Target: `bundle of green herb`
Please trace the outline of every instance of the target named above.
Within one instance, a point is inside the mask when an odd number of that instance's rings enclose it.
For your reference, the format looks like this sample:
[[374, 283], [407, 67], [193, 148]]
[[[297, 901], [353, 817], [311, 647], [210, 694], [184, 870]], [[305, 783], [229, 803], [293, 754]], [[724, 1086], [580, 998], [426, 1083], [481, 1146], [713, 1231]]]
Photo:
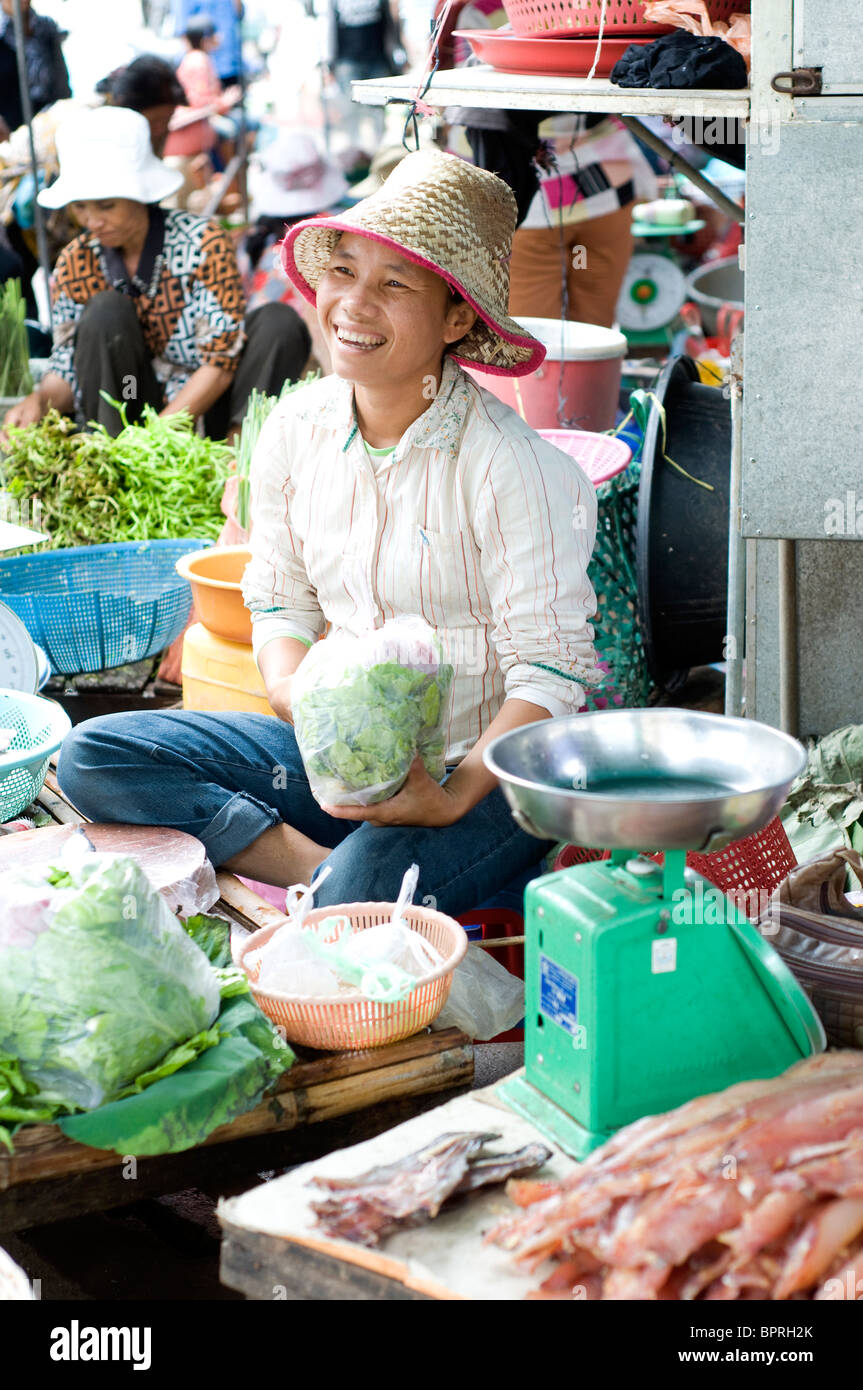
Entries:
[[236, 520], [244, 530], [248, 531], [250, 522], [250, 487], [249, 480], [251, 460], [263, 426], [274, 406], [296, 390], [318, 379], [320, 372], [307, 374], [301, 381], [285, 383], [278, 397], [268, 395], [255, 389], [250, 394], [237, 448], [237, 466], [238, 486]]
[[191, 417], [184, 411], [164, 418], [146, 406], [141, 422], [126, 424], [115, 439], [102, 427], [80, 432], [71, 420], [52, 409], [38, 424], [9, 430], [8, 456], [0, 464], [4, 489], [13, 499], [39, 500], [42, 529], [50, 535], [50, 548], [150, 539], [217, 538], [225, 518], [219, 508], [233, 453], [227, 445], [197, 435]]
[[27, 395], [33, 388], [32, 378], [29, 365], [29, 346], [25, 321], [26, 309], [19, 280], [7, 280], [0, 291], [0, 397], [13, 398]]

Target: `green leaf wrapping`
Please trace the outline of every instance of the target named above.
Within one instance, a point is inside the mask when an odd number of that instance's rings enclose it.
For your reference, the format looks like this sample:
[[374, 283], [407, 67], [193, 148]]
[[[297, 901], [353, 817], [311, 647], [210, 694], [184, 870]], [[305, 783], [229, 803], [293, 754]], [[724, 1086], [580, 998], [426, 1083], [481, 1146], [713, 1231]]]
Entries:
[[222, 1041], [174, 1074], [150, 1086], [140, 1094], [108, 1104], [90, 1112], [61, 1119], [58, 1125], [67, 1137], [96, 1148], [112, 1150], [123, 1155], [146, 1156], [182, 1151], [204, 1141], [216, 1128], [251, 1110], [293, 1061], [295, 1055], [249, 997], [226, 1001], [219, 1018]]

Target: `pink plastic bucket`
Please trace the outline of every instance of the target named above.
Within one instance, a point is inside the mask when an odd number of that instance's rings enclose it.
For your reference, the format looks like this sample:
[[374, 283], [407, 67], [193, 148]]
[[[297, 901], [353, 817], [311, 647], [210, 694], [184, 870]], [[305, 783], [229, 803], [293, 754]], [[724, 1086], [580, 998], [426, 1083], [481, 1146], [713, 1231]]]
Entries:
[[[547, 358], [536, 371], [520, 378], [504, 377], [478, 371], [470, 372], [476, 381], [518, 412], [535, 429], [572, 429], [600, 432], [613, 428], [616, 420], [621, 376], [621, 362], [627, 350], [626, 338], [617, 331], [594, 325], [571, 321], [519, 318], [518, 322], [547, 347]], [[559, 393], [563, 408], [559, 410]]]

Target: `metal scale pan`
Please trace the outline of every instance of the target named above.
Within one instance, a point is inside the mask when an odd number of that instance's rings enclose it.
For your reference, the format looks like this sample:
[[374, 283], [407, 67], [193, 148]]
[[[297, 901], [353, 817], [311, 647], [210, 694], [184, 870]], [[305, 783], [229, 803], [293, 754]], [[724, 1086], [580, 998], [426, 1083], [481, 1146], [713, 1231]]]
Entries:
[[540, 838], [605, 849], [715, 851], [762, 828], [778, 813], [791, 783], [805, 766], [805, 750], [792, 738], [756, 722], [679, 709], [605, 710], [540, 721], [501, 736], [485, 749], [484, 762], [495, 775], [519, 825]]

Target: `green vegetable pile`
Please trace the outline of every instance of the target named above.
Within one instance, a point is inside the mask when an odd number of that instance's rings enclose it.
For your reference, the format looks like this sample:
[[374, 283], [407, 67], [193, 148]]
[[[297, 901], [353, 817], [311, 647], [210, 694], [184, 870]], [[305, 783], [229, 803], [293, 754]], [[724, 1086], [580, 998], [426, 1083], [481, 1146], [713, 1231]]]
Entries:
[[[417, 661], [416, 665], [390, 660], [362, 665], [357, 659], [341, 662], [342, 653], [358, 652], [369, 639], [338, 636], [317, 645], [302, 664], [294, 680], [292, 699], [296, 737], [312, 791], [320, 802], [371, 805], [395, 794], [404, 782], [414, 758], [419, 752], [430, 775], [439, 782], [444, 776], [446, 729], [454, 668], [441, 660]], [[430, 639], [427, 655], [440, 653], [431, 629], [425, 629]], [[397, 620], [369, 636], [373, 639], [401, 621], [412, 623], [420, 620]]]
[[196, 917], [183, 927], [130, 858], [92, 854], [71, 868], [52, 871], [40, 884], [24, 878], [5, 883], [0, 897], [0, 1140], [11, 1148], [12, 1133], [20, 1124], [57, 1121], [65, 1132], [85, 1143], [133, 1154], [175, 1151], [202, 1141], [214, 1128], [250, 1108], [294, 1058], [249, 996], [247, 978], [231, 965], [228, 924], [216, 918]]
[[100, 425], [89, 431], [78, 430], [73, 421], [51, 409], [39, 424], [8, 430], [7, 456], [0, 463], [0, 481], [11, 498], [40, 501], [42, 529], [51, 536], [50, 549], [121, 541], [196, 537], [216, 539], [225, 519], [219, 507], [233, 454], [228, 445], [198, 436], [191, 418], [185, 411], [163, 418], [147, 406], [139, 423], [126, 424], [115, 439]]

